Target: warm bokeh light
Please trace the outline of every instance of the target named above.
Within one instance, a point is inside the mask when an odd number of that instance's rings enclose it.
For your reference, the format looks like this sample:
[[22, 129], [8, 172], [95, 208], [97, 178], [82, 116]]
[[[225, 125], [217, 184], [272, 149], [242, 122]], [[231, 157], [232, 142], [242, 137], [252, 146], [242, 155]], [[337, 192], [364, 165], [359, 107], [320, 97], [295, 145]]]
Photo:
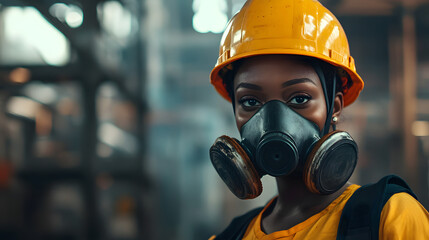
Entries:
[[25, 83], [29, 81], [31, 77], [31, 71], [25, 68], [15, 68], [10, 72], [9, 77], [10, 81], [14, 82], [15, 83]]
[[35, 118], [36, 128], [36, 134], [39, 136], [48, 136], [51, 134], [52, 126], [52, 113], [49, 111], [43, 108], [41, 108], [36, 114]]
[[412, 125], [412, 133], [415, 137], [416, 136], [422, 137], [429, 136], [429, 121], [415, 121]]

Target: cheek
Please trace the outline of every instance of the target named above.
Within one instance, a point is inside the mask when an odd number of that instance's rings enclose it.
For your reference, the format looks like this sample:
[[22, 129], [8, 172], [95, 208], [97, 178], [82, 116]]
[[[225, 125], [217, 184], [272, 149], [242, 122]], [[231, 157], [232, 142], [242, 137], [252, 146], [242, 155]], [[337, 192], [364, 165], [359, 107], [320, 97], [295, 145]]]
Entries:
[[324, 103], [323, 104], [316, 102], [309, 107], [309, 108], [298, 110], [297, 112], [306, 119], [315, 123], [319, 126], [320, 131], [322, 131], [326, 120], [326, 107]]
[[240, 105], [240, 104], [236, 99], [235, 103], [234, 118], [235, 116], [236, 125], [239, 132], [241, 132], [241, 129], [244, 124], [256, 113], [254, 112], [250, 112], [243, 110], [243, 109]]
[[235, 115], [236, 125], [240, 133], [242, 127], [250, 118], [250, 117], [246, 115], [248, 114], [244, 114], [240, 111], [236, 109], [235, 111]]

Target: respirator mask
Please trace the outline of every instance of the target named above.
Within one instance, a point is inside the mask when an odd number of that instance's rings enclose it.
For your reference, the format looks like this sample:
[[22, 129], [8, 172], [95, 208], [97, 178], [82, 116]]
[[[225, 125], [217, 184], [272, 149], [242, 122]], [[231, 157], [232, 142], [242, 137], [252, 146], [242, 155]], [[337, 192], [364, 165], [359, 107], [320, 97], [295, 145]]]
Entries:
[[[301, 116], [281, 101], [274, 100], [264, 104], [242, 127], [240, 133], [242, 141], [226, 136], [222, 136], [217, 139], [210, 149], [210, 157], [213, 165], [220, 176], [232, 192], [240, 199], [252, 199], [262, 194], [262, 184], [260, 178], [266, 174], [273, 176], [301, 175], [308, 190], [317, 194], [331, 194], [340, 189], [348, 180], [352, 174], [356, 165], [358, 152], [356, 143], [348, 133], [343, 131], [335, 131], [328, 133], [325, 129], [321, 131], [317, 125]], [[332, 117], [333, 104], [328, 105], [328, 120]], [[322, 82], [326, 94], [324, 78]], [[329, 130], [330, 119], [327, 125]]]

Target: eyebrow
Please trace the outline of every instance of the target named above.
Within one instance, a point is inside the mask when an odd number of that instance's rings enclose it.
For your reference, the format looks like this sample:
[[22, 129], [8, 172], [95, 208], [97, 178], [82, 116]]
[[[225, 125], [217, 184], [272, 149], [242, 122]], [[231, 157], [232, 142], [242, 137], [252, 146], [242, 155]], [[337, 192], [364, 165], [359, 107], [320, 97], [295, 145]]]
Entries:
[[241, 87], [242, 88], [246, 88], [254, 90], [260, 90], [258, 91], [262, 90], [262, 87], [259, 86], [254, 84], [246, 83], [242, 83], [238, 84], [238, 85], [235, 90], [236, 90]]
[[312, 80], [308, 78], [298, 78], [300, 79], [295, 79], [289, 80], [283, 83], [282, 86], [283, 88], [289, 86], [301, 83], [309, 82], [315, 85], [317, 84]]

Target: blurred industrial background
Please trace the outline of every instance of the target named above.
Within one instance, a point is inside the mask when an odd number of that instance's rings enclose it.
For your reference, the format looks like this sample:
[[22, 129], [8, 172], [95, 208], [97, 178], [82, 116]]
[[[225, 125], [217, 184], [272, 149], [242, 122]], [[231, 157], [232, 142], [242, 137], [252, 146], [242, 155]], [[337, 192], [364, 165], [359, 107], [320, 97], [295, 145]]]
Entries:
[[[263, 177], [265, 191], [261, 197], [248, 201], [237, 200], [227, 189], [211, 165], [207, 150], [221, 133], [237, 136], [231, 106], [216, 94], [209, 82], [209, 73], [217, 58], [220, 38], [228, 19], [241, 8], [245, 0], [26, 0], [0, 0], [0, 239], [54, 239], [189, 240], [206, 239], [226, 226], [233, 217], [265, 202], [277, 193], [271, 177]], [[360, 148], [359, 164], [351, 180], [360, 184], [372, 183], [388, 173], [398, 174], [408, 181], [425, 207], [429, 207], [428, 178], [429, 140], [429, 0], [321, 0], [338, 17], [348, 35], [352, 53], [366, 85], [359, 101], [346, 110], [340, 120], [339, 128], [349, 131], [356, 139]]]

